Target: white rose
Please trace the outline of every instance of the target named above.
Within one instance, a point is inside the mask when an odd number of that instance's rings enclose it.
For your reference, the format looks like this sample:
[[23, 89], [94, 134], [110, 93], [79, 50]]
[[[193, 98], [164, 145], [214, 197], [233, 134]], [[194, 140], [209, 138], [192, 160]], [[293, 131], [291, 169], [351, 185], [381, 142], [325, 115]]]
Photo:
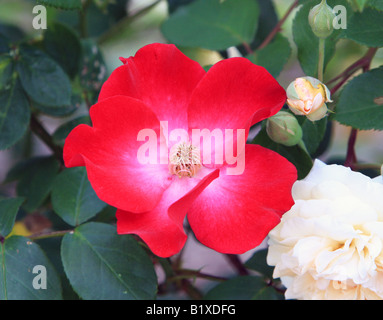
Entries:
[[269, 249], [267, 259], [268, 264], [275, 267], [273, 276], [280, 279], [287, 289], [284, 296], [288, 299], [348, 299], [383, 299], [383, 181], [382, 176], [372, 179], [360, 173], [354, 172], [348, 168], [338, 165], [327, 165], [316, 159], [312, 170], [306, 178], [295, 183], [292, 192], [295, 203], [289, 212], [283, 215], [281, 222], [269, 234]]

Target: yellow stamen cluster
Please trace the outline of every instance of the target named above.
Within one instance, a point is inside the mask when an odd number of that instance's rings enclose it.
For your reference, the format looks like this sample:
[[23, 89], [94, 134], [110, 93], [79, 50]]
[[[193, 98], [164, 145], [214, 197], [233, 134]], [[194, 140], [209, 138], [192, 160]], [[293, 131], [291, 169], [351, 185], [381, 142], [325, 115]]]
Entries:
[[187, 142], [183, 142], [173, 146], [170, 151], [169, 158], [169, 172], [181, 178], [183, 177], [187, 177], [191, 178], [196, 174], [201, 166], [200, 155], [199, 149]]

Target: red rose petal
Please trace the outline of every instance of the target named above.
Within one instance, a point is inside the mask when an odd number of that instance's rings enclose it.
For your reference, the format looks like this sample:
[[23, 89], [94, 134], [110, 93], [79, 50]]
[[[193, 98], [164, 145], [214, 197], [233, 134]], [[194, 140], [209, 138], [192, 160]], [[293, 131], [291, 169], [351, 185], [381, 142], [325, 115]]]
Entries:
[[[271, 75], [267, 70], [250, 62], [247, 58], [231, 58], [219, 62], [212, 66], [208, 72], [200, 82], [194, 91], [191, 100], [188, 111], [189, 130], [196, 129], [207, 129], [211, 132], [215, 129], [220, 129], [223, 134], [226, 129], [233, 129], [234, 150], [236, 150], [236, 137], [237, 129], [246, 129], [245, 140], [250, 126], [260, 121], [277, 113], [282, 107], [286, 100], [286, 92]], [[212, 155], [216, 155], [218, 151], [212, 146]], [[213, 162], [214, 156], [211, 157]], [[203, 159], [204, 164], [207, 164]]]
[[163, 257], [168, 257], [177, 253], [181, 250], [185, 243], [187, 237], [183, 229], [183, 222], [188, 209], [194, 200], [219, 174], [219, 170], [210, 171], [202, 179], [180, 179], [174, 176], [171, 186], [165, 191], [161, 200], [154, 210], [144, 213], [136, 214], [120, 210], [116, 212], [117, 222], [117, 233], [122, 234], [131, 233], [139, 235], [142, 239], [156, 255]]
[[143, 101], [146, 105], [152, 109], [160, 121], [169, 121], [169, 131], [178, 128], [187, 129], [187, 109], [191, 94], [193, 90], [205, 73], [203, 69], [197, 62], [192, 60], [185, 55], [173, 45], [154, 43], [146, 46], [137, 51], [134, 57], [122, 60], [126, 63], [115, 70], [104, 84], [99, 96], [99, 101], [111, 96], [118, 95], [126, 95]]
[[[115, 207], [134, 212], [141, 212], [152, 210], [160, 200], [163, 193], [171, 183], [167, 164], [141, 164], [138, 160], [137, 153], [139, 148], [145, 142], [137, 141], [138, 132], [142, 129], [147, 128], [153, 129], [158, 138], [156, 142], [158, 147], [160, 136], [159, 122], [153, 112], [140, 101], [124, 96], [116, 96], [102, 101], [93, 106], [90, 111], [93, 127], [82, 125], [75, 128], [66, 139], [64, 149], [64, 160], [67, 167], [86, 165], [89, 180], [100, 199]], [[159, 152], [157, 152], [157, 159], [153, 159], [159, 163]]]
[[214, 180], [194, 202], [188, 213], [188, 221], [198, 240], [205, 245], [217, 251], [224, 253], [238, 254], [243, 253], [259, 245], [267, 235], [269, 231], [279, 223], [282, 215], [292, 207], [293, 201], [291, 194], [291, 188], [297, 177], [296, 168], [283, 157], [272, 151], [257, 145], [246, 145], [246, 167], [243, 175], [220, 175], [219, 179]]

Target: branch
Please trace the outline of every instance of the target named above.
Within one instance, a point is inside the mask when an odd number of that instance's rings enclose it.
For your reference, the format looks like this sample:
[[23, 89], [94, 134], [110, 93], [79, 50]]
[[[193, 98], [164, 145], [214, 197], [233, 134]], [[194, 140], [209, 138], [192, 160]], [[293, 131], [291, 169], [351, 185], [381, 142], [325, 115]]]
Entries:
[[97, 41], [98, 45], [102, 44], [118, 33], [120, 33], [123, 28], [128, 25], [135, 19], [141, 16], [149, 11], [162, 1], [163, 0], [155, 0], [155, 1], [143, 8], [129, 14], [124, 18], [120, 20], [105, 32], [101, 34]]
[[200, 300], [203, 298], [203, 294], [194, 286], [186, 279], [182, 279], [181, 282], [181, 289], [188, 294], [189, 297], [193, 300]]
[[184, 269], [180, 269], [176, 271], [175, 272], [176, 275], [168, 278], [169, 281], [174, 281], [178, 279], [193, 278], [198, 278], [215, 281], [225, 281], [229, 279], [222, 277], [209, 274], [205, 273], [195, 270]]
[[[355, 150], [355, 146], [358, 132], [358, 129], [352, 128], [349, 138], [348, 143], [346, 158], [344, 166], [349, 167], [353, 170], [356, 170], [355, 164], [357, 163], [357, 159]], [[360, 63], [354, 63], [357, 69], [355, 71], [361, 67], [363, 70], [363, 72], [367, 72], [370, 68], [371, 62], [377, 51], [377, 48], [370, 48], [365, 55], [365, 56], [360, 59]], [[352, 74], [346, 73], [343, 80], [338, 85], [333, 88], [331, 92], [332, 94], [342, 86]]]
[[81, 38], [85, 38], [88, 36], [87, 19], [87, 10], [90, 5], [91, 5], [92, 1], [90, 0], [86, 0], [83, 4], [82, 8], [79, 12], [79, 26]]
[[253, 50], [252, 50], [250, 45], [246, 42], [242, 42], [242, 44], [244, 48], [248, 54], [252, 54], [254, 53]]
[[353, 170], [354, 169], [354, 165], [357, 161], [355, 150], [355, 147], [358, 130], [353, 128], [352, 129], [349, 138], [348, 143], [346, 159], [344, 165], [345, 167], [349, 167]]
[[299, 0], [295, 0], [291, 6], [289, 8], [285, 14], [277, 24], [274, 28], [264, 40], [261, 44], [257, 49], [257, 50], [261, 49], [265, 47], [272, 41], [275, 36], [281, 29], [281, 27], [287, 19], [291, 13], [299, 3]]
[[361, 69], [365, 72], [370, 68], [371, 62], [377, 51], [377, 48], [370, 48], [364, 56], [355, 62], [347, 68], [340, 74], [329, 81], [327, 82], [327, 86], [328, 85], [337, 81], [340, 80], [340, 82], [334, 86], [331, 90], [331, 95], [332, 95], [342, 87], [354, 73], [360, 69]]
[[249, 275], [249, 273], [247, 269], [244, 266], [237, 255], [233, 254], [225, 254], [225, 256], [229, 261], [231, 264], [237, 271], [240, 275]]
[[37, 135], [52, 151], [55, 157], [59, 160], [62, 165], [64, 164], [63, 157], [63, 149], [55, 144], [51, 136], [41, 124], [34, 114], [32, 114], [30, 122], [30, 125], [31, 131]]

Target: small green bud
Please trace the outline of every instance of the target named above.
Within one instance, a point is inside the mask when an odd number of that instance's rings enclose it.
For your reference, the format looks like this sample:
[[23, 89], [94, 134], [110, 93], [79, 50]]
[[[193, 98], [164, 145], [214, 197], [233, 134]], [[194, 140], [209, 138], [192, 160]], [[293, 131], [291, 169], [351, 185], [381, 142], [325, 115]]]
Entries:
[[308, 20], [314, 34], [319, 38], [325, 39], [332, 34], [333, 30], [333, 22], [336, 17], [331, 7], [327, 5], [326, 0], [322, 0], [321, 3], [313, 7], [310, 11]]
[[274, 142], [282, 144], [286, 146], [293, 146], [297, 144], [301, 141], [302, 137], [302, 130], [295, 116], [288, 112], [284, 111], [279, 111], [277, 114], [267, 119], [266, 126], [266, 130], [268, 135]]

